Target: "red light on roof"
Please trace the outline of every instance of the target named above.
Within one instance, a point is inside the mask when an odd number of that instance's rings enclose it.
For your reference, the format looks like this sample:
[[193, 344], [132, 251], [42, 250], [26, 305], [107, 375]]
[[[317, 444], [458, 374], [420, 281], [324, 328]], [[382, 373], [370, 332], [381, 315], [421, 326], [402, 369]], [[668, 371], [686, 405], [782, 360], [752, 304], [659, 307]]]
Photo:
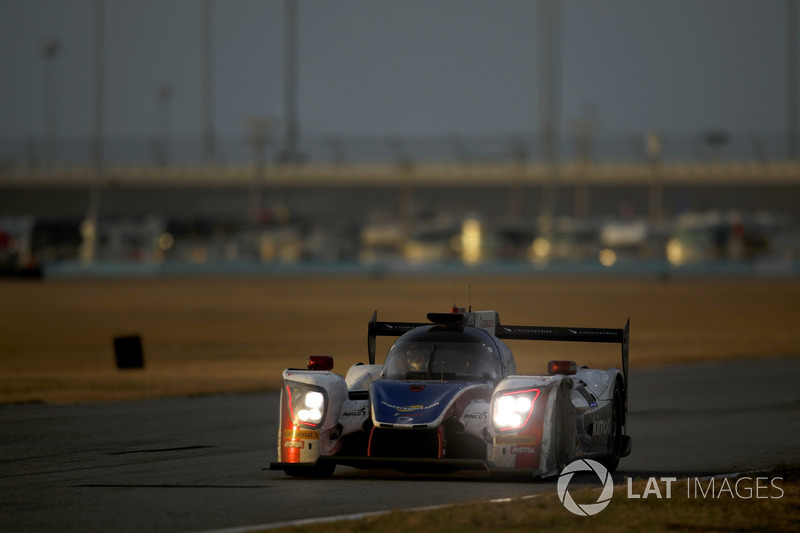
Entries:
[[307, 369], [312, 370], [329, 371], [333, 369], [334, 365], [334, 361], [333, 357], [329, 356], [321, 355], [313, 355], [308, 357], [307, 362]]
[[559, 374], [564, 375], [572, 375], [576, 374], [577, 369], [577, 365], [575, 361], [560, 360], [548, 361], [548, 373], [551, 375], [555, 375]]

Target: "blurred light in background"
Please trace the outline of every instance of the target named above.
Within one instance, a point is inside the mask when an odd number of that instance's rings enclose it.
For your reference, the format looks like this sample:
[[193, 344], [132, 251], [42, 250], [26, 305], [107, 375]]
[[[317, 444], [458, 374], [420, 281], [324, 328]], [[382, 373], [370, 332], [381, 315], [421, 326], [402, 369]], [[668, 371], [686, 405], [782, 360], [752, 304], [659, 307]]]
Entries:
[[685, 254], [683, 245], [679, 239], [672, 238], [667, 242], [666, 253], [669, 263], [675, 266], [681, 266], [685, 261]]
[[604, 248], [599, 253], [599, 260], [602, 265], [606, 267], [611, 267], [616, 263], [617, 259], [617, 254], [612, 250], [608, 248]]
[[80, 233], [82, 237], [82, 244], [79, 252], [81, 262], [85, 264], [92, 262], [94, 258], [94, 245], [96, 241], [97, 233], [97, 229], [96, 220], [87, 217], [80, 225]]
[[546, 263], [550, 256], [552, 247], [550, 241], [542, 237], [537, 237], [533, 242], [530, 249], [530, 258], [533, 263], [538, 264], [542, 264]]
[[161, 250], [165, 252], [170, 250], [173, 246], [175, 241], [171, 233], [165, 232], [159, 236], [158, 241], [158, 246]]
[[462, 247], [462, 259], [465, 264], [470, 265], [478, 263], [481, 259], [482, 251], [482, 226], [480, 221], [475, 218], [466, 218], [462, 225], [462, 237], [461, 241]]

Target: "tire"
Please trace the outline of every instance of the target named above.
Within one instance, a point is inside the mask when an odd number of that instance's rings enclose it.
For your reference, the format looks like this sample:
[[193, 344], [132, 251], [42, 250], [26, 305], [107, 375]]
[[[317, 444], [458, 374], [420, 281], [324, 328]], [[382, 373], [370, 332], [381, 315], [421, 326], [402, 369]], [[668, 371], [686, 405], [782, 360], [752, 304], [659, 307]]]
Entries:
[[333, 475], [336, 466], [335, 463], [318, 463], [313, 465], [293, 466], [285, 468], [285, 472], [289, 477], [304, 478], [316, 478], [318, 479], [329, 478]]
[[612, 416], [610, 428], [611, 433], [609, 436], [609, 455], [598, 461], [611, 473], [615, 472], [619, 464], [623, 451], [623, 401], [621, 388], [618, 383], [615, 387], [612, 402]]

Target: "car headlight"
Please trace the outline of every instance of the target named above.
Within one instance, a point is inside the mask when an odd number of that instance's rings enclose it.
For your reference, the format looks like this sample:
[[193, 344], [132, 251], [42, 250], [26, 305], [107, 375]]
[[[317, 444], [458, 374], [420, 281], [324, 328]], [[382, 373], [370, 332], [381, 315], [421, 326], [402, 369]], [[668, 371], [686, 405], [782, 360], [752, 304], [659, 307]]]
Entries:
[[297, 383], [286, 383], [285, 387], [290, 413], [293, 421], [295, 425], [308, 427], [316, 429], [321, 426], [324, 419], [327, 401], [324, 389]]
[[540, 393], [540, 389], [532, 389], [504, 392], [495, 397], [492, 414], [492, 418], [495, 428], [501, 431], [523, 428], [529, 421], [534, 409], [534, 404]]

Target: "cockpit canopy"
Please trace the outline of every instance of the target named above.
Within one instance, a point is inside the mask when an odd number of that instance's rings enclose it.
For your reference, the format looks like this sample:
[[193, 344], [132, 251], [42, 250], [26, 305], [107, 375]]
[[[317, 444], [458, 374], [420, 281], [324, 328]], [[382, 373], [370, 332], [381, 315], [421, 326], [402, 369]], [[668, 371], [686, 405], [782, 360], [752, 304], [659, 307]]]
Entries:
[[505, 346], [499, 347], [496, 341], [483, 331], [472, 328], [450, 328], [439, 326], [424, 326], [411, 331], [400, 337], [389, 350], [383, 368], [383, 377], [388, 379], [482, 381], [497, 381], [506, 375], [503, 362], [505, 354], [500, 351], [508, 351]]

